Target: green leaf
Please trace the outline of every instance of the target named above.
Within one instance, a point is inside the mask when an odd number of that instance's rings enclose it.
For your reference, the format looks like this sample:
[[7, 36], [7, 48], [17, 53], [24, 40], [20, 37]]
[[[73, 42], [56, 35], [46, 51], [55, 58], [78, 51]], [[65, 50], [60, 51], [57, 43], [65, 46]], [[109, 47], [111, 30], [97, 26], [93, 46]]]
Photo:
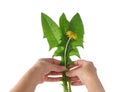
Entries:
[[77, 39], [72, 42], [72, 45], [75, 46], [79, 46], [83, 47], [83, 43], [84, 29], [83, 24], [80, 16], [77, 12], [73, 17], [70, 22], [69, 29], [70, 30], [74, 32], [77, 36]]
[[59, 46], [55, 52], [54, 51], [53, 57], [56, 56], [63, 56], [64, 52], [64, 47], [60, 46], [60, 48]]
[[69, 22], [66, 17], [64, 13], [63, 13], [60, 18], [59, 23], [62, 33], [66, 35], [66, 31], [67, 31], [69, 26]]
[[72, 58], [69, 58], [67, 60], [68, 62], [67, 63], [68, 68], [70, 64], [74, 62], [70, 59]]
[[70, 52], [69, 51], [69, 56], [73, 56], [74, 55], [80, 58], [79, 52], [77, 48], [72, 48]]
[[56, 47], [61, 43], [62, 33], [59, 27], [58, 26], [50, 17], [43, 13], [41, 13], [42, 27], [43, 27], [44, 37], [47, 38], [49, 44], [49, 48], [50, 50], [55, 47]]

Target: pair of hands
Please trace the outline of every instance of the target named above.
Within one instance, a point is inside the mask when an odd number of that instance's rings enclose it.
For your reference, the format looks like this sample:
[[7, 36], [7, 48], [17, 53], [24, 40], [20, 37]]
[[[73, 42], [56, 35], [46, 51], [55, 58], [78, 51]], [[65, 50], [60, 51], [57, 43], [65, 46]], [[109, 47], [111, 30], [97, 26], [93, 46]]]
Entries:
[[[44, 83], [42, 82], [47, 81], [52, 82], [61, 81], [61, 77], [49, 77], [52, 76], [58, 75], [57, 76], [62, 74], [62, 72], [63, 72], [67, 69], [63, 66], [58, 65], [60, 64], [60, 61], [56, 60], [57, 59], [47, 58], [41, 58], [43, 59], [39, 59], [38, 62], [32, 67], [35, 67], [37, 71], [35, 71], [36, 73], [36, 77], [38, 84], [40, 83]], [[86, 84], [84, 85], [88, 84], [88, 81], [90, 77], [92, 77], [96, 76], [96, 69], [93, 64], [92, 62], [83, 60], [76, 60], [78, 61], [74, 61], [73, 64], [70, 65], [70, 71], [66, 72], [66, 75], [71, 78], [71, 81], [72, 85], [81, 85]]]
[[[37, 85], [46, 81], [52, 82], [61, 81], [61, 77], [49, 77], [52, 76], [58, 75], [57, 76], [62, 74], [62, 72], [66, 71], [66, 68], [64, 66], [60, 66], [60, 61], [59, 61], [55, 59], [47, 58], [42, 58], [44, 59], [39, 59], [37, 63], [30, 68], [19, 81], [15, 86], [15, 87], [12, 88], [10, 92], [34, 92]], [[105, 92], [105, 91], [98, 77], [96, 72], [96, 68], [94, 66], [92, 62], [83, 60], [76, 60], [78, 61], [74, 61], [73, 64], [70, 65], [70, 70], [67, 72], [66, 73], [67, 76], [71, 78], [71, 84], [74, 85], [83, 85], [83, 83], [86, 87], [88, 91], [89, 92]]]

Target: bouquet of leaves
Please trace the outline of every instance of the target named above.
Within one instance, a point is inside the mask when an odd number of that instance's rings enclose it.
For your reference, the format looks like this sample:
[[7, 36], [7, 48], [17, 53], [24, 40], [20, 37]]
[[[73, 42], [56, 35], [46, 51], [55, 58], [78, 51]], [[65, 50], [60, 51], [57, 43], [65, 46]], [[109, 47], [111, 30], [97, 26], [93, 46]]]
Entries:
[[[58, 25], [47, 15], [43, 13], [41, 13], [41, 18], [44, 35], [44, 38], [47, 38], [47, 40], [49, 44], [49, 48], [50, 50], [56, 47], [58, 48], [54, 51], [53, 57], [56, 56], [60, 56], [61, 58], [61, 65], [65, 66], [67, 69], [66, 71], [69, 71], [69, 65], [73, 62], [71, 58], [71, 56], [75, 56], [74, 55], [80, 58], [80, 55], [77, 47], [79, 47], [77, 46], [83, 47], [83, 43], [84, 29], [82, 21], [80, 16], [79, 13], [76, 13], [72, 18], [70, 21], [68, 21], [64, 13], [60, 16], [59, 23], [59, 25]], [[65, 92], [72, 92], [71, 85], [70, 77], [69, 79], [65, 74], [65, 72], [62, 75], [62, 84], [64, 91]]]

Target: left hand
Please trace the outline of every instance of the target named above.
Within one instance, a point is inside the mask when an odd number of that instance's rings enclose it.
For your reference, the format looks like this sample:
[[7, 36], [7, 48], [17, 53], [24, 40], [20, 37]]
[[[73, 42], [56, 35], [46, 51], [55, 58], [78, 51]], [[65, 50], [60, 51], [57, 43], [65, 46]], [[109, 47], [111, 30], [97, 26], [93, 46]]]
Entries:
[[58, 65], [60, 64], [60, 61], [57, 60], [52, 58], [41, 58], [43, 59], [39, 59], [37, 63], [33, 66], [35, 69], [35, 77], [38, 83], [41, 83], [45, 81], [54, 82], [62, 80], [61, 79], [61, 77], [51, 77], [49, 76], [61, 75], [64, 70], [65, 72], [66, 68], [63, 66]]
[[65, 72], [66, 68], [63, 66], [58, 65], [60, 64], [60, 61], [59, 61], [55, 59], [49, 58], [41, 58], [43, 59], [39, 59], [37, 63], [30, 68], [19, 81], [15, 86], [16, 87], [14, 87], [9, 91], [12, 92], [34, 92], [36, 87], [38, 84], [43, 82], [46, 81], [54, 82], [62, 80], [61, 79], [61, 77], [51, 77], [48, 75], [61, 75], [64, 70]]

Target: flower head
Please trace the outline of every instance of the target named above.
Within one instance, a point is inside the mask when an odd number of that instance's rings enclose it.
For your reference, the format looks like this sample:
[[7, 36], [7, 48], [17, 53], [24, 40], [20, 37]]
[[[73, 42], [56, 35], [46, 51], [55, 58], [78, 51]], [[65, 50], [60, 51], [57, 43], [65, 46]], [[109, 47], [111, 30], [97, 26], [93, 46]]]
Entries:
[[71, 31], [67, 31], [66, 34], [69, 38], [74, 39], [74, 40], [77, 39], [77, 35]]

